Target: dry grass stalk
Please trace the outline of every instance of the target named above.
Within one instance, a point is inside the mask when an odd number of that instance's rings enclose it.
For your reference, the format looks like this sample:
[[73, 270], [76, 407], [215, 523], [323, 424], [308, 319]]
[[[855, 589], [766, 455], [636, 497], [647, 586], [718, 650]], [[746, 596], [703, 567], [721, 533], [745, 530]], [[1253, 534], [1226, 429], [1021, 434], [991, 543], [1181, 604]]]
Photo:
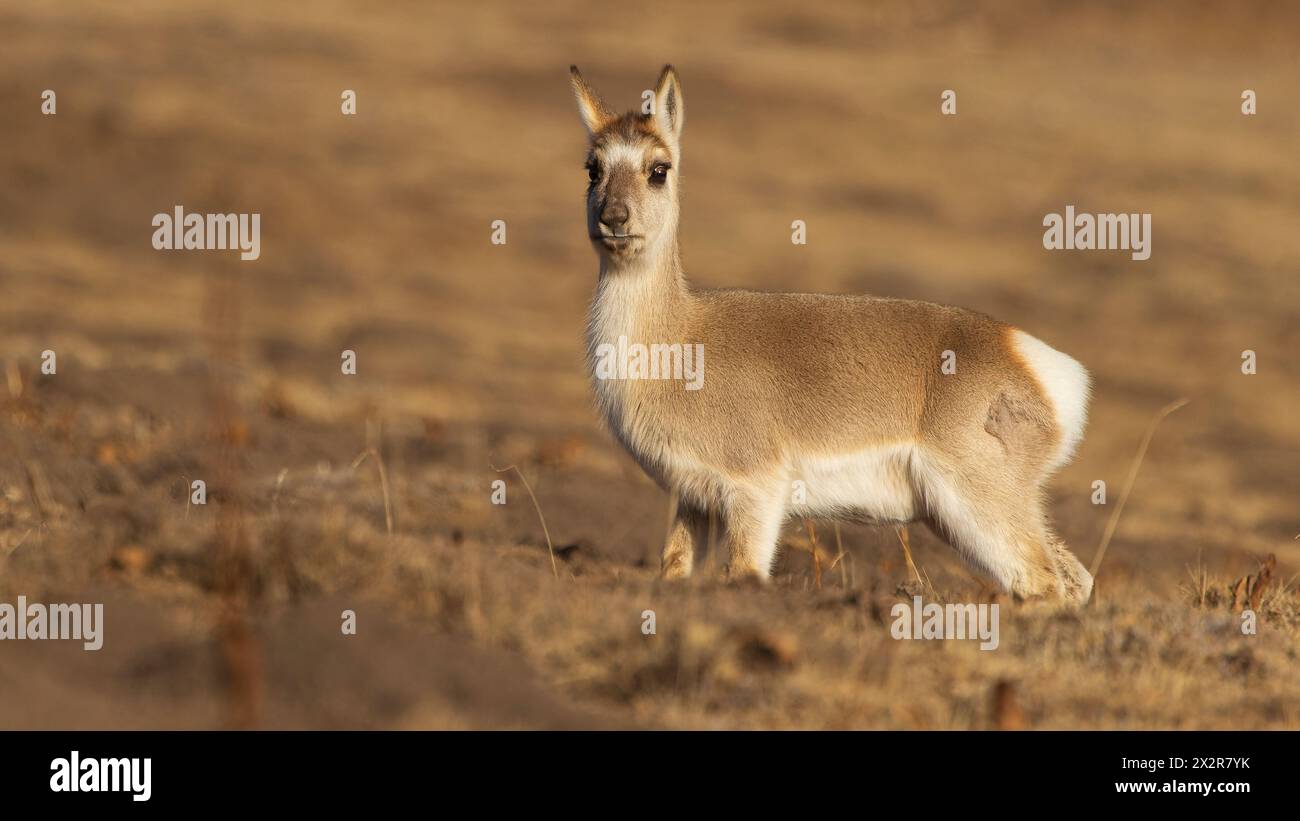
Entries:
[[814, 579], [816, 589], [820, 591], [822, 588], [822, 570], [814, 522], [809, 519], [804, 519], [803, 521], [810, 540], [810, 551], [812, 555], [814, 568]]
[[821, 590], [821, 578], [823, 566], [834, 566], [835, 559], [823, 550], [817, 541], [815, 527], [811, 519], [803, 518], [802, 523], [807, 539], [792, 537], [782, 543], [790, 549], [809, 553], [813, 560], [816, 588]]
[[33, 528], [28, 528], [16, 542], [12, 546], [3, 549], [3, 553], [0, 555], [0, 559], [6, 559], [16, 551], [26, 540]]
[[925, 584], [913, 560], [910, 550], [910, 541], [908, 531], [906, 526], [899, 526], [896, 530], [897, 535], [902, 546], [905, 559], [913, 578], [917, 584]]
[[848, 589], [848, 581], [846, 564], [842, 562], [846, 555], [842, 540], [840, 523], [837, 520], [834, 524], [834, 530], [836, 542], [837, 554], [829, 567], [832, 571], [838, 563], [840, 567], [841, 577], [841, 584], [844, 589]]
[[1107, 524], [1096, 555], [1089, 573], [1096, 579], [1100, 565], [1117, 526], [1119, 518], [1130, 495], [1143, 459], [1157, 427], [1163, 419], [1173, 412], [1187, 404], [1190, 400], [1186, 398], [1181, 398], [1168, 404], [1157, 413], [1149, 425], [1132, 464], [1118, 503]]
[[394, 528], [393, 517], [388, 481], [382, 458], [376, 449], [372, 447], [361, 452], [354, 460], [351, 465], [351, 470], [355, 472], [360, 465], [368, 458], [372, 458], [376, 465], [380, 481], [382, 498], [384, 506], [386, 530], [388, 537], [392, 537]]
[[43, 522], [47, 519], [49, 514], [56, 507], [49, 484], [39, 463], [29, 459], [19, 442], [16, 434], [9, 432], [9, 441], [12, 449], [24, 473], [30, 500], [38, 515], [39, 519]]
[[218, 608], [215, 634], [226, 677], [227, 707], [226, 726], [236, 729], [253, 729], [259, 724], [262, 710], [262, 665], [260, 649], [251, 620], [254, 568], [242, 507], [238, 450], [247, 441], [247, 428], [235, 400], [240, 319], [239, 290], [233, 273], [210, 277], [205, 302], [205, 320], [209, 349], [210, 450], [208, 457], [213, 486], [220, 488], [221, 499], [216, 511], [217, 552], [214, 558]]
[[277, 477], [271, 503], [271, 512], [273, 517], [278, 517], [278, 504], [284, 482], [289, 472], [288, 467], [281, 469]]
[[517, 474], [524, 486], [531, 500], [542, 527], [547, 544], [554, 577], [558, 580], [558, 567], [552, 541], [542, 511], [530, 485], [521, 470], [516, 465], [512, 464], [502, 468], [496, 468], [490, 465], [494, 471], [500, 473], [512, 470]]

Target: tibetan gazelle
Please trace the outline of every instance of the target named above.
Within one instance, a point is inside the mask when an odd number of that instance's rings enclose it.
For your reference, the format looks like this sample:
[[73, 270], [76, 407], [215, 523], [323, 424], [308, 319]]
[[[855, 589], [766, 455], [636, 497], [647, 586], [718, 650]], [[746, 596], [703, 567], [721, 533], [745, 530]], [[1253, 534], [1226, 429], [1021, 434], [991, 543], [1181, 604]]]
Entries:
[[[1084, 432], [1091, 379], [1081, 364], [1017, 328], [957, 307], [871, 296], [793, 294], [694, 289], [684, 278], [678, 248], [679, 180], [684, 109], [680, 82], [670, 65], [659, 76], [652, 114], [615, 114], [572, 67], [572, 85], [589, 135], [587, 229], [601, 264], [587, 326], [588, 355], [598, 406], [614, 434], [649, 475], [679, 500], [661, 565], [664, 577], [687, 577], [708, 539], [710, 513], [717, 515], [732, 577], [769, 578], [782, 524], [788, 516], [840, 518], [879, 523], [926, 522], [968, 562], [1017, 598], [1058, 597], [1081, 604], [1090, 598], [1093, 579], [1048, 525], [1044, 498], [1047, 479], [1070, 459]], [[683, 357], [697, 370], [697, 385], [680, 378]]]

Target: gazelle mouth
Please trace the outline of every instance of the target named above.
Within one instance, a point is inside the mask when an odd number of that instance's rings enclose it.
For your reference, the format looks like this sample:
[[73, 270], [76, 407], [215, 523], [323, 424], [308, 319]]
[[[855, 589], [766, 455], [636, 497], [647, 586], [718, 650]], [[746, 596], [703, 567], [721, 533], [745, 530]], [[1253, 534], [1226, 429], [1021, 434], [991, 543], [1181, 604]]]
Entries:
[[634, 254], [640, 251], [642, 236], [627, 234], [625, 235], [596, 235], [592, 237], [593, 242], [598, 244], [598, 248], [609, 254], [620, 255]]

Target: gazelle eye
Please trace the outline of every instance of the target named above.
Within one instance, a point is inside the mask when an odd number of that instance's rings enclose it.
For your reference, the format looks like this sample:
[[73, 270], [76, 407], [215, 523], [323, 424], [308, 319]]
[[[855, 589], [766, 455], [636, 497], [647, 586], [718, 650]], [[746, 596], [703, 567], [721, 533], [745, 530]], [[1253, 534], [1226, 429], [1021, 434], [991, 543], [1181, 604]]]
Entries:
[[655, 165], [652, 169], [650, 176], [650, 182], [656, 184], [662, 185], [666, 181], [669, 168], [668, 164], [661, 163]]
[[600, 168], [598, 164], [592, 161], [587, 167], [590, 182], [594, 183], [598, 181], [600, 177]]

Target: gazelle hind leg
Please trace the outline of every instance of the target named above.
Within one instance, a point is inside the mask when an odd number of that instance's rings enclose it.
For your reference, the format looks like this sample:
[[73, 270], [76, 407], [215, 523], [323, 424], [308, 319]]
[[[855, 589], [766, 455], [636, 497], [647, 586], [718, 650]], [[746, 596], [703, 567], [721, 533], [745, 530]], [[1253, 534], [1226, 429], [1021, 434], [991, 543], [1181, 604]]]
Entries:
[[1093, 586], [1093, 578], [1089, 572], [1069, 549], [1060, 537], [1049, 531], [1047, 536], [1049, 547], [1054, 553], [1064, 587], [1065, 598], [1070, 602], [1081, 605], [1087, 603], [1091, 597]]
[[996, 477], [983, 474], [977, 476], [951, 469], [934, 460], [919, 458], [913, 462], [914, 480], [932, 525], [973, 568], [992, 578], [1004, 590], [1021, 599], [1066, 595], [1057, 566], [1057, 553], [1048, 546], [1035, 494], [1021, 495], [1008, 483], [999, 483]]

